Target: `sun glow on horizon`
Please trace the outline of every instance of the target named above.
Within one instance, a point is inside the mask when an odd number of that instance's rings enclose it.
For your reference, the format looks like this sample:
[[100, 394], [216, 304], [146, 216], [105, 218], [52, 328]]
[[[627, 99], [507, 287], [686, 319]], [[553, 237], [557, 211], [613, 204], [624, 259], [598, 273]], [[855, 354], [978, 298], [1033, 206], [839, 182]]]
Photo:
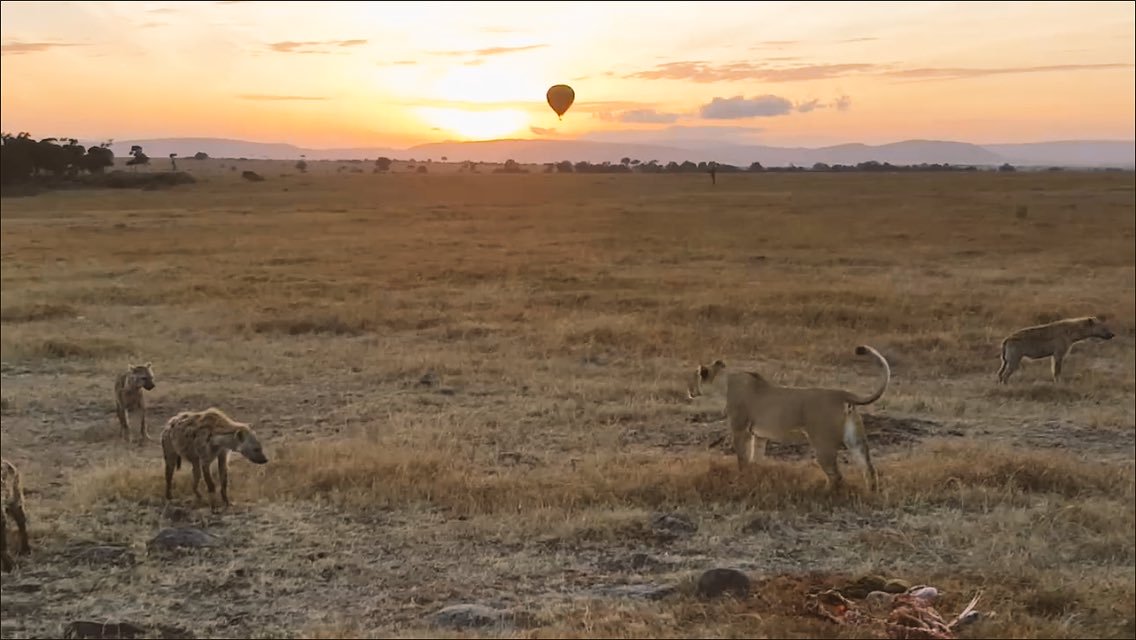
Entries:
[[477, 111], [452, 108], [420, 107], [417, 111], [421, 118], [431, 125], [457, 135], [466, 140], [482, 140], [498, 138], [519, 132], [528, 126], [530, 119], [527, 113], [514, 109], [504, 109]]

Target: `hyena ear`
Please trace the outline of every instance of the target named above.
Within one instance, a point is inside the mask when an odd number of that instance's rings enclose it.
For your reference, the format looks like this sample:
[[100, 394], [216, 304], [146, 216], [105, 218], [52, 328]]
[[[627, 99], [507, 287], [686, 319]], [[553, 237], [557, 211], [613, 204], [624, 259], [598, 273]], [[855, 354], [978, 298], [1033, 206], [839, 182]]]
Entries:
[[243, 428], [237, 430], [235, 435], [238, 443], [243, 443], [247, 436], [247, 430]]
[[709, 369], [703, 365], [699, 365], [698, 370], [698, 375], [700, 379], [704, 381], [708, 379], [709, 373]]
[[1096, 320], [1100, 322], [1106, 322], [1108, 319], [1107, 315], [1103, 314], [1102, 314], [1095, 316]]
[[148, 368], [152, 368], [152, 364], [149, 360], [145, 363], [145, 367]]

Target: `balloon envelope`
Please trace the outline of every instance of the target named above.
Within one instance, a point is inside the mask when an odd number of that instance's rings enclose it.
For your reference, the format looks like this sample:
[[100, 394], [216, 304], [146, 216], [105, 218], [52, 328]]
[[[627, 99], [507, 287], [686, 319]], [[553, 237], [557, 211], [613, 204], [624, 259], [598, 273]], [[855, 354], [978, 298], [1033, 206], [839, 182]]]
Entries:
[[547, 102], [556, 113], [561, 116], [568, 110], [573, 103], [575, 95], [573, 89], [567, 85], [560, 84], [550, 87], [546, 95]]

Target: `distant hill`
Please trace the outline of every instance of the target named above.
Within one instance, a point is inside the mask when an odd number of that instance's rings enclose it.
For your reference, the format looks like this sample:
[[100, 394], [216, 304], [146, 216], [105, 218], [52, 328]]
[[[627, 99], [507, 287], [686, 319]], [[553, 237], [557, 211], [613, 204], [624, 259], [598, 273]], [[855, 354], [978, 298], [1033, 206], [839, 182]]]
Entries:
[[1116, 167], [1136, 168], [1136, 141], [1057, 141], [1022, 144], [979, 145], [949, 141], [911, 140], [882, 145], [848, 144], [816, 148], [718, 144], [714, 143], [653, 144], [575, 140], [504, 140], [430, 143], [403, 149], [368, 147], [328, 149], [310, 149], [284, 143], [265, 143], [213, 138], [173, 138], [118, 141], [113, 146], [116, 156], [127, 156], [131, 145], [141, 145], [151, 158], [163, 158], [174, 152], [184, 159], [202, 151], [214, 158], [297, 160], [303, 155], [309, 160], [373, 159], [382, 156], [394, 159], [439, 160], [444, 156], [450, 161], [503, 162], [509, 158], [521, 163], [539, 163], [564, 161], [619, 162], [624, 156], [646, 162], [714, 161], [741, 166], [759, 162], [766, 166], [789, 166], [810, 167], [817, 163], [850, 165], [870, 161], [903, 165], [929, 163], [991, 166], [1009, 163], [1018, 166]]

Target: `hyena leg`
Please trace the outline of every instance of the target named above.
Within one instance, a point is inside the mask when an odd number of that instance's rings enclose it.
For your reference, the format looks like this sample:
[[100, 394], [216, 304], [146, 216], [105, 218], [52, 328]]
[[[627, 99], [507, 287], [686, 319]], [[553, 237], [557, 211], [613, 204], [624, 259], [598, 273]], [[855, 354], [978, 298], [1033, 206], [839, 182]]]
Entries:
[[228, 493], [228, 471], [227, 466], [228, 456], [228, 452], [226, 451], [219, 454], [217, 459], [218, 463], [218, 472], [221, 488], [221, 496], [225, 506], [230, 504]]
[[1003, 364], [999, 378], [1001, 383], [1006, 384], [1009, 379], [1019, 368], [1022, 355], [1016, 352], [1011, 349], [1003, 354]]
[[1052, 359], [1052, 372], [1053, 382], [1058, 383], [1061, 375], [1063, 361], [1070, 349], [1066, 348], [1064, 349], [1055, 350]]
[[211, 471], [212, 460], [205, 460], [202, 464], [205, 483], [210, 496], [210, 502], [212, 503], [216, 491], [216, 487]]
[[17, 551], [18, 554], [26, 554], [30, 553], [30, 549], [29, 538], [27, 530], [27, 519], [22, 504], [16, 503], [8, 505], [5, 510], [10, 517], [15, 521], [19, 535], [19, 547]]
[[198, 489], [202, 475], [201, 462], [196, 460], [192, 462], [193, 484], [192, 486], [195, 497], [200, 501], [202, 497]]
[[165, 496], [167, 500], [172, 500], [172, 481], [175, 470], [178, 466], [179, 460], [179, 456], [171, 456], [167, 455], [165, 458]]
[[139, 411], [141, 419], [140, 420], [140, 433], [144, 441], [152, 441], [152, 437], [148, 434], [146, 418], [146, 411], [145, 407], [141, 407]]
[[129, 442], [129, 426], [127, 413], [120, 403], [116, 407], [116, 413], [121, 429], [121, 435], [124, 441]]
[[13, 569], [14, 562], [7, 549], [7, 532], [8, 534], [6, 519], [1, 509], [0, 511], [0, 571], [9, 572]]

